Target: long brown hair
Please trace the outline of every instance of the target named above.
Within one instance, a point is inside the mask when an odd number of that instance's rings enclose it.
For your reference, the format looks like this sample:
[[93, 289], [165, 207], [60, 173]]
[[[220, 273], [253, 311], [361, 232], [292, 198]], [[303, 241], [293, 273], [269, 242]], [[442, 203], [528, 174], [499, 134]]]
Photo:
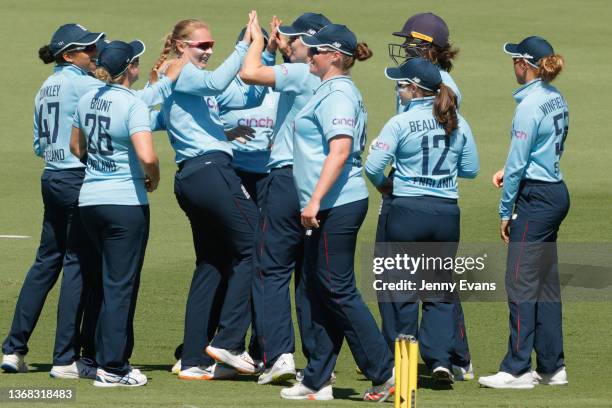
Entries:
[[433, 63], [439, 65], [444, 71], [449, 72], [452, 70], [453, 66], [452, 60], [456, 58], [459, 52], [458, 48], [451, 46], [453, 45], [449, 43], [443, 47], [440, 47], [433, 44], [425, 49], [423, 57], [427, 58], [429, 60]]
[[436, 94], [429, 92], [424, 93], [425, 96], [431, 96], [436, 95], [433, 104], [433, 110], [434, 116], [439, 123], [443, 125], [447, 138], [451, 135], [453, 131], [457, 129], [458, 125], [457, 108], [457, 96], [449, 87], [441, 83], [439, 90]]

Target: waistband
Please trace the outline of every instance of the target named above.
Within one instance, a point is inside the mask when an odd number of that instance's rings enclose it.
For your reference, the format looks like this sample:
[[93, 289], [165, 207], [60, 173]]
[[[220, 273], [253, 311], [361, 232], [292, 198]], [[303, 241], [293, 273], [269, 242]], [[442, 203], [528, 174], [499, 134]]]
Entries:
[[270, 172], [284, 171], [291, 170], [292, 172], [293, 166], [294, 165], [286, 165], [288, 166], [284, 166], [276, 168], [271, 169]]
[[439, 204], [446, 205], [444, 204], [453, 205], [457, 205], [458, 200], [454, 198], [447, 198], [434, 196], [424, 195], [422, 196], [393, 196], [393, 201], [399, 203], [408, 203], [413, 202], [424, 203]]
[[233, 157], [227, 153], [219, 151], [215, 151], [213, 152], [207, 153], [191, 158], [181, 161], [178, 165], [178, 170], [180, 171], [186, 166], [197, 165], [203, 162], [213, 161], [219, 163], [231, 163]]
[[539, 185], [546, 186], [559, 185], [564, 183], [564, 181], [562, 180], [553, 182], [549, 181], [540, 180], [528, 179], [525, 179], [521, 180], [521, 186], [524, 185], [528, 185], [535, 186]]

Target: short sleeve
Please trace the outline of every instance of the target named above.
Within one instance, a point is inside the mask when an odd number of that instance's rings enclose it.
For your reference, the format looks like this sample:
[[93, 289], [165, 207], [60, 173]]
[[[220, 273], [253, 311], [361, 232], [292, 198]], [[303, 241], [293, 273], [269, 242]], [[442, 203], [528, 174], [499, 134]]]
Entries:
[[81, 128], [80, 119], [80, 115], [78, 105], [77, 107], [74, 114], [73, 115], [73, 122], [72, 126], [79, 129]]
[[292, 63], [286, 64], [276, 65], [272, 67], [275, 75], [275, 83], [274, 90], [281, 92], [290, 92], [301, 93], [306, 86], [309, 73], [308, 65], [300, 63], [297, 64]]
[[355, 101], [342, 91], [333, 91], [321, 101], [315, 112], [317, 118], [322, 129], [322, 133], [327, 141], [338, 135], [347, 135], [355, 139], [355, 129], [357, 122], [357, 117], [358, 111], [355, 106]]
[[135, 100], [130, 109], [128, 115], [128, 127], [130, 136], [138, 132], [145, 131], [151, 131], [149, 111], [147, 107], [143, 102], [139, 100]]

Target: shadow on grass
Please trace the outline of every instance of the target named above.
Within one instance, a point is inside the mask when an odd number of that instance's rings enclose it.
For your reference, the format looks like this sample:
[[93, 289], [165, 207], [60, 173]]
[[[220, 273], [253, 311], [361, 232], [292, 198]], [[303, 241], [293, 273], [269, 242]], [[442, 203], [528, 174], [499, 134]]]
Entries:
[[[451, 384], [438, 383], [432, 376], [431, 370], [423, 363], [419, 363], [418, 368], [418, 388], [428, 389], [435, 390], [452, 390], [453, 388]], [[370, 380], [363, 376], [358, 381], [366, 382], [370, 382]]]
[[36, 373], [45, 372], [50, 372], [52, 368], [52, 364], [39, 363], [36, 363], [32, 364], [28, 364], [29, 370], [27, 371]]

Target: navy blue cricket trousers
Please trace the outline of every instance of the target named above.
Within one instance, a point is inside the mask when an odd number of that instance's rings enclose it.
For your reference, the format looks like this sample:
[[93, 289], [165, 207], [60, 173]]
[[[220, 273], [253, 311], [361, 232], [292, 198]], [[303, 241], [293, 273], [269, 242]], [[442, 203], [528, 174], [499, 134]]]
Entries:
[[[381, 330], [391, 350], [394, 350], [394, 342], [399, 334], [407, 334], [402, 331], [414, 323], [410, 323], [414, 314], [414, 309], [419, 307], [413, 303], [389, 301], [391, 299], [385, 299], [385, 301], [379, 301], [378, 305], [381, 318]], [[457, 310], [455, 311], [457, 332], [454, 337], [455, 341], [451, 356], [451, 360], [452, 364], [464, 367], [469, 364], [471, 359], [469, 348], [466, 328], [464, 322], [464, 316], [461, 303], [457, 301], [454, 305]], [[390, 195], [383, 195], [379, 213], [376, 234], [376, 242], [393, 242], [386, 237], [387, 220], [393, 197]], [[394, 169], [389, 173], [389, 177], [393, 177]]]
[[354, 358], [362, 372], [376, 385], [384, 383], [391, 377], [394, 364], [393, 356], [378, 328], [375, 320], [356, 287], [354, 265], [357, 234], [367, 212], [368, 200], [364, 199], [319, 212], [320, 227], [312, 230], [311, 235], [305, 238], [305, 256], [303, 273], [312, 316], [312, 328], [315, 339], [315, 347], [311, 352], [304, 374], [304, 385], [318, 391], [330, 378], [345, 337]]
[[295, 342], [291, 311], [290, 284], [292, 273], [295, 269], [295, 293], [296, 313], [302, 340], [302, 348], [304, 355], [308, 358], [309, 352], [314, 346], [314, 340], [310, 330], [310, 309], [301, 277], [302, 274], [304, 231], [300, 221], [300, 207], [291, 167], [272, 169], [266, 180], [262, 197], [260, 203], [261, 211], [259, 227], [256, 234], [255, 275], [253, 282], [253, 300], [255, 308], [255, 320], [265, 366], [270, 368], [281, 354], [295, 352]]
[[564, 365], [564, 359], [562, 325], [562, 309], [558, 269], [556, 244], [559, 227], [569, 211], [570, 204], [569, 193], [564, 182], [552, 183], [524, 180], [521, 185], [515, 205], [513, 218], [510, 223], [510, 241], [507, 260], [506, 279], [510, 316], [509, 320], [510, 332], [507, 353], [500, 366], [500, 370], [515, 375], [521, 375], [531, 369], [531, 353], [535, 349], [538, 373], [551, 374]]
[[108, 372], [123, 375], [129, 371], [129, 362], [134, 346], [134, 333], [133, 324], [142, 268], [149, 234], [149, 224], [150, 214], [148, 205], [95, 205], [80, 207], [80, 215], [86, 230], [97, 252], [97, 260], [101, 273], [101, 303], [96, 332], [96, 363]]
[[[432, 369], [441, 366], [450, 369], [452, 364], [464, 366], [470, 363], [469, 354], [465, 356], [457, 356], [457, 344], [468, 342], [463, 327], [463, 317], [458, 296], [451, 301], [428, 301], [426, 297], [422, 303], [422, 315], [420, 327], [418, 322], [419, 312], [419, 301], [387, 302], [385, 312], [382, 316], [384, 326], [391, 327], [387, 333], [396, 336], [400, 333], [418, 336], [421, 358]], [[456, 200], [425, 196], [418, 197], [394, 197], [390, 200], [386, 225], [385, 239], [389, 242], [423, 242], [458, 243], [460, 236], [460, 211]], [[426, 271], [437, 275], [423, 276], [424, 280], [452, 281], [452, 271]], [[457, 245], [440, 245], [440, 253], [426, 255], [455, 258]], [[394, 341], [394, 336], [386, 341]], [[467, 344], [461, 347], [467, 350]]]
[[253, 201], [244, 193], [241, 181], [231, 165], [231, 156], [221, 152], [212, 152], [182, 162], [175, 177], [175, 192], [178, 202], [190, 221], [196, 258], [196, 265], [187, 301], [182, 359], [182, 369], [200, 365], [209, 366], [215, 362], [202, 352], [209, 344], [209, 333], [216, 309], [214, 302], [220, 298], [215, 295], [223, 279], [227, 279], [227, 288], [219, 316], [217, 333], [211, 343], [216, 347], [233, 350], [244, 350], [244, 338], [251, 320], [251, 290], [253, 267], [254, 232], [258, 217], [258, 211]]
[[63, 268], [63, 272], [58, 305], [56, 334], [53, 358], [53, 365], [69, 365], [80, 357], [82, 345], [84, 356], [93, 357], [93, 325], [84, 325], [85, 332], [81, 333], [81, 325], [83, 310], [83, 300], [87, 298], [88, 278], [87, 262], [90, 258], [90, 246], [79, 217], [78, 198], [84, 175], [84, 169], [69, 169], [60, 171], [44, 170], [41, 179], [41, 187], [44, 206], [44, 215], [40, 242], [35, 261], [26, 276], [18, 298], [10, 331], [3, 343], [2, 348], [4, 354], [20, 353], [25, 355], [28, 351], [27, 343], [36, 325], [48, 294], [55, 284]]

